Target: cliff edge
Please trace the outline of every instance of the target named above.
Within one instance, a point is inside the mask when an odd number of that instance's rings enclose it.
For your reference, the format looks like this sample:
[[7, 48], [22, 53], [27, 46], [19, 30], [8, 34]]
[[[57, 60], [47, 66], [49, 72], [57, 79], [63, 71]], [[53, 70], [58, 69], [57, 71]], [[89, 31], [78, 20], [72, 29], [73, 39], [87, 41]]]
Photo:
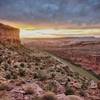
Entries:
[[5, 25], [1, 23], [0, 24], [0, 42], [6, 44], [12, 44], [16, 45], [20, 44], [20, 38], [19, 34], [20, 30], [16, 28], [6, 25]]

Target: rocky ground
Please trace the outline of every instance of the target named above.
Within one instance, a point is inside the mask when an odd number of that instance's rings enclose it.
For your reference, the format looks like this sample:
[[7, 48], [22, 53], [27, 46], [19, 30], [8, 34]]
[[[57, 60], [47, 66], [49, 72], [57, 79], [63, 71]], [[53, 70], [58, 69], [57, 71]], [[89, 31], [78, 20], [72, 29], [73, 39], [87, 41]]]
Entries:
[[96, 83], [92, 80], [90, 80], [85, 77], [82, 77], [78, 74], [80, 73], [73, 72], [69, 67], [53, 58], [49, 55], [45, 53], [39, 51], [35, 49], [34, 50], [30, 50], [26, 48], [21, 45], [19, 47], [7, 46], [0, 44], [0, 100], [100, 100], [100, 82]]

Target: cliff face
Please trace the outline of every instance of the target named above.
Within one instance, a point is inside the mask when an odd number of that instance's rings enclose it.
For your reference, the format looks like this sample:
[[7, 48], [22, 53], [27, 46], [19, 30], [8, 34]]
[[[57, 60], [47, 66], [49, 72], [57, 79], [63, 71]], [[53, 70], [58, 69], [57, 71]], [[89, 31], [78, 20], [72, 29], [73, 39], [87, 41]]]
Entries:
[[0, 42], [2, 43], [13, 44], [17, 45], [20, 44], [20, 38], [19, 33], [19, 29], [11, 27], [12, 26], [5, 25], [0, 23]]

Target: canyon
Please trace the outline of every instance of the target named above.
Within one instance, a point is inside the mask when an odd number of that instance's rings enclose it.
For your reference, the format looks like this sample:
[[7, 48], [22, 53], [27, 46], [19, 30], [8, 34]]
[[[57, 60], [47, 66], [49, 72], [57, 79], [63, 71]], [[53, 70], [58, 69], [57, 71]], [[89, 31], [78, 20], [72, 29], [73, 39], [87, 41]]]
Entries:
[[53, 54], [58, 57], [68, 61], [88, 71], [93, 74], [97, 74], [95, 75], [100, 78], [100, 66], [99, 68], [100, 64], [100, 38], [90, 37], [67, 37], [65, 38], [49, 39], [26, 39], [27, 41], [28, 42], [24, 42], [27, 46], [32, 48], [33, 46], [40, 49], [44, 50], [52, 54]]
[[[97, 80], [90, 80], [90, 78], [86, 76], [87, 73], [84, 72], [82, 76], [79, 71], [76, 71], [72, 69], [72, 64], [68, 62], [65, 63], [64, 61], [59, 58], [65, 57], [70, 58], [72, 57], [70, 55], [66, 56], [65, 51], [69, 52], [67, 50], [71, 51], [72, 50], [68, 49], [72, 45], [68, 46], [69, 41], [65, 39], [52, 39], [48, 39], [44, 42], [40, 39], [35, 39], [34, 42], [30, 43], [30, 39], [29, 41], [25, 40], [24, 42], [22, 39], [20, 43], [19, 30], [20, 29], [15, 28], [5, 25], [1, 24], [0, 27], [0, 78], [0, 100], [49, 100], [44, 97], [51, 98], [56, 98], [50, 100], [74, 100], [72, 99], [79, 100], [100, 100], [100, 84], [99, 80], [95, 78]], [[56, 54], [56, 56], [55, 56], [51, 54]], [[43, 51], [45, 50], [49, 52], [47, 52]], [[22, 43], [24, 44], [22, 46], [21, 42]], [[29, 42], [28, 43], [28, 44], [25, 43]], [[75, 47], [77, 47], [76, 44]]]

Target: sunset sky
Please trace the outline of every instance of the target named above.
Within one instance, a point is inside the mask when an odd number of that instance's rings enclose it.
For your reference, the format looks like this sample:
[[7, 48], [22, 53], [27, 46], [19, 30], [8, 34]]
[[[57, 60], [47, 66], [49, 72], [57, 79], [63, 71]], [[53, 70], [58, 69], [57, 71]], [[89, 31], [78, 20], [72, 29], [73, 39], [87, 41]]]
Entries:
[[20, 28], [21, 32], [21, 37], [56, 37], [75, 36], [77, 35], [82, 36], [99, 36], [100, 34], [100, 0], [0, 0], [0, 22], [6, 24]]

